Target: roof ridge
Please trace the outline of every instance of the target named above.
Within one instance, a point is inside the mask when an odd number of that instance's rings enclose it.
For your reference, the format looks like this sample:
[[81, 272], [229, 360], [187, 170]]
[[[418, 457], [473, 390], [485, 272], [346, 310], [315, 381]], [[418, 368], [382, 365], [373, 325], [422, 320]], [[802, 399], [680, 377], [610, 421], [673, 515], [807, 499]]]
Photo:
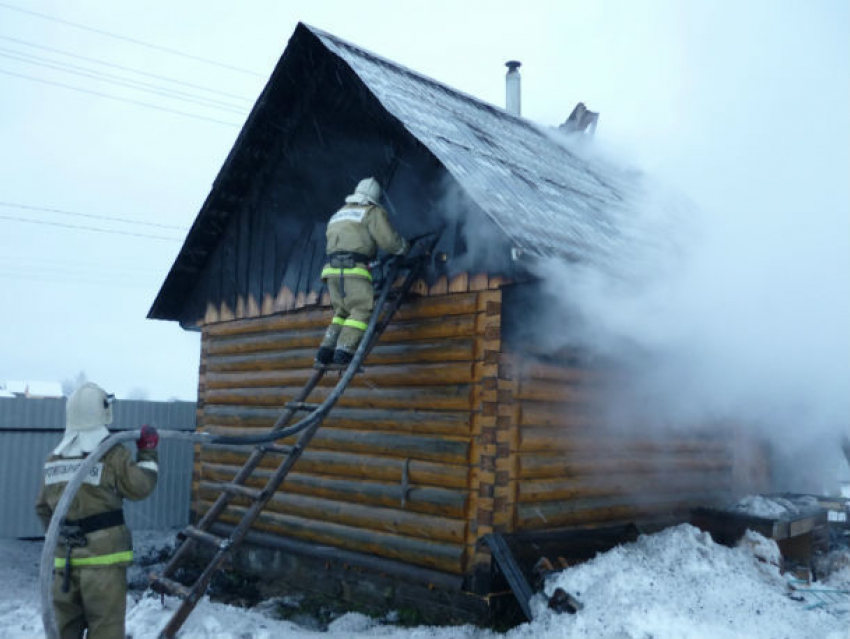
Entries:
[[328, 40], [336, 45], [348, 48], [358, 53], [371, 58], [377, 62], [393, 68], [417, 79], [429, 83], [446, 92], [476, 104], [493, 112], [497, 115], [533, 128], [533, 123], [525, 117], [515, 115], [500, 107], [471, 94], [465, 92], [376, 53], [314, 26], [301, 22], [304, 27], [316, 36], [323, 40]]

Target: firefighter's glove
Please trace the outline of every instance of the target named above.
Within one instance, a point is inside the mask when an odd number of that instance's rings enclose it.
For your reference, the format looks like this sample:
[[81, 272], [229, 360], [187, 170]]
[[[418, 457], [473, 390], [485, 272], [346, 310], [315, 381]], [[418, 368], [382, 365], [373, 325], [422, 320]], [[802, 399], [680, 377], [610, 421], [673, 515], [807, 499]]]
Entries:
[[141, 434], [139, 438], [136, 442], [137, 448], [139, 450], [153, 450], [157, 448], [159, 437], [157, 430], [154, 426], [148, 425], [143, 425], [141, 428]]

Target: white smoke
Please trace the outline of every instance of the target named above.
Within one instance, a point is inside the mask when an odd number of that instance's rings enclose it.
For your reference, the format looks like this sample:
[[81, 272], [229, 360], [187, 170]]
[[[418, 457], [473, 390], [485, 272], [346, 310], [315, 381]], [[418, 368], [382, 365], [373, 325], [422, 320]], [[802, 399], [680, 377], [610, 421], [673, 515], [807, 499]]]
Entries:
[[719, 175], [716, 189], [701, 207], [687, 209], [685, 224], [681, 215], [659, 215], [658, 201], [670, 201], [652, 186], [650, 196], [634, 211], [636, 225], [651, 242], [635, 243], [620, 256], [607, 256], [605, 266], [548, 260], [537, 265], [536, 273], [544, 279], [549, 293], [561, 302], [559, 317], [568, 319], [569, 328], [559, 330], [564, 345], [578, 345], [589, 354], [615, 361], [629, 376], [619, 389], [613, 420], [683, 427], [721, 420], [735, 420], [768, 439], [779, 454], [794, 452], [800, 463], [824, 463], [836, 469], [841, 433], [850, 432], [850, 219], [846, 184], [786, 185], [743, 181], [739, 189], [724, 189]]

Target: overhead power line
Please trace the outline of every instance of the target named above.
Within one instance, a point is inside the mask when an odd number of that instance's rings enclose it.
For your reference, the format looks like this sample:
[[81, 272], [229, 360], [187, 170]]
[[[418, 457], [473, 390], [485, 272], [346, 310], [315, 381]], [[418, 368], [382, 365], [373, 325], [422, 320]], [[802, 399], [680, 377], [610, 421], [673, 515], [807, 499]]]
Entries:
[[98, 34], [107, 37], [128, 42], [134, 44], [185, 58], [231, 70], [237, 72], [258, 77], [266, 77], [261, 74], [250, 70], [194, 55], [170, 48], [92, 27], [46, 14], [30, 10], [0, 1], [0, 7], [64, 25]]
[[21, 39], [0, 35], [0, 39], [20, 45], [34, 48], [101, 65], [172, 83], [228, 97], [247, 102], [251, 102], [250, 98], [237, 94], [196, 84], [183, 80], [161, 75], [87, 56], [77, 54], [61, 49], [41, 45]]
[[12, 202], [0, 201], [0, 206], [4, 207], [61, 214], [64, 215], [74, 216], [118, 222], [146, 226], [187, 231], [186, 227], [174, 225], [143, 221], [126, 218], [85, 213], [53, 208], [22, 204]]
[[43, 221], [14, 216], [0, 215], [0, 219], [27, 223], [45, 225], [68, 229], [81, 230], [103, 233], [138, 237], [143, 238], [178, 242], [183, 241], [179, 238], [130, 232], [91, 226], [64, 224], [65, 223]]
[[48, 80], [28, 75], [0, 69], [0, 73], [11, 76], [17, 77], [47, 85], [56, 86], [112, 100], [170, 113], [227, 126], [232, 127], [236, 127], [241, 126], [237, 123], [217, 119], [149, 103], [125, 98], [60, 82]]
[[54, 61], [37, 56], [0, 47], [0, 56], [5, 58], [88, 78], [101, 82], [167, 97], [167, 98], [189, 102], [210, 108], [218, 109], [237, 114], [245, 115], [245, 109], [233, 104], [172, 89], [164, 88], [137, 80], [126, 79], [114, 74], [87, 69], [72, 64]]

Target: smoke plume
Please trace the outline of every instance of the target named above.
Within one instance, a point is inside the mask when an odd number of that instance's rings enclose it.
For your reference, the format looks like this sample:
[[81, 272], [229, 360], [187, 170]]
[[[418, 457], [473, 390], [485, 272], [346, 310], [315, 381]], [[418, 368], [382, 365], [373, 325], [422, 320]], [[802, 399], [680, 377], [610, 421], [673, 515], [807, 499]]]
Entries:
[[632, 228], [642, 230], [621, 255], [607, 256], [604, 264], [568, 263], [554, 259], [538, 263], [535, 269], [553, 298], [561, 301], [556, 315], [569, 329], [540, 328], [560, 337], [562, 346], [578, 346], [590, 355], [616, 362], [628, 375], [609, 418], [613, 421], [681, 427], [730, 420], [744, 424], [754, 433], [769, 440], [777, 457], [793, 460], [792, 465], [837, 468], [842, 434], [850, 431], [850, 235], [847, 199], [834, 184], [813, 185], [804, 192], [773, 183], [769, 192], [757, 180], [738, 189], [715, 191], [696, 206], [665, 209], [658, 204], [671, 201], [659, 185], [646, 183], [645, 197], [634, 207]]

